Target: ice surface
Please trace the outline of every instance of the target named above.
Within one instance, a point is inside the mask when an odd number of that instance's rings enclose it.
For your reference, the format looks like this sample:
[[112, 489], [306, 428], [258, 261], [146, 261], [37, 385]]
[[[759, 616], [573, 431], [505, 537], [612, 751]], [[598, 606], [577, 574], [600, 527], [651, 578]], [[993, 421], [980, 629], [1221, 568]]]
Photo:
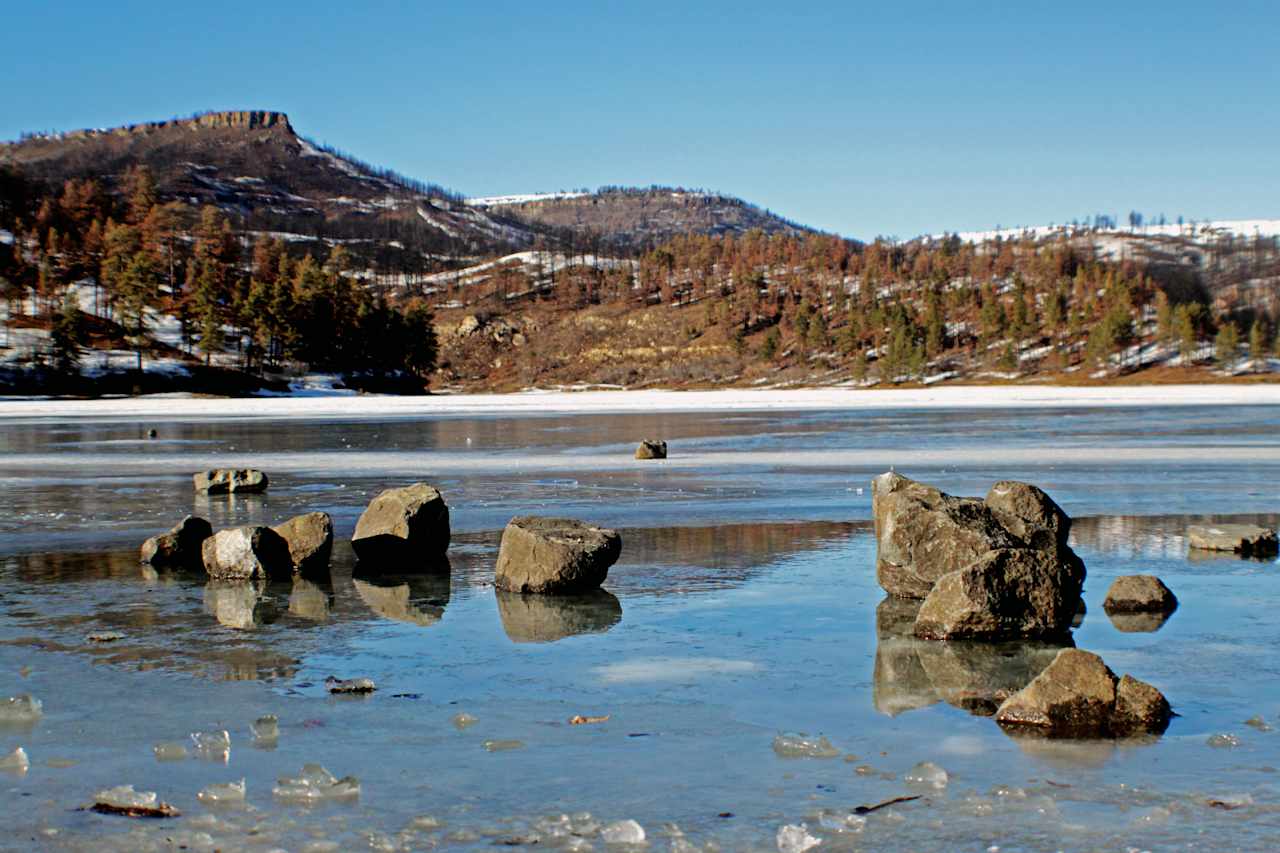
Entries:
[[28, 694], [20, 694], [0, 701], [0, 724], [7, 723], [27, 723], [36, 721], [41, 717], [43, 705], [41, 701]]
[[273, 790], [273, 796], [283, 801], [305, 803], [311, 803], [327, 800], [355, 799], [360, 793], [360, 786], [358, 781], [353, 775], [338, 779], [320, 764], [309, 763], [303, 767], [298, 777], [294, 778], [282, 777], [278, 779], [278, 784]]
[[646, 838], [645, 831], [639, 823], [632, 819], [625, 819], [608, 824], [601, 832], [601, 839], [608, 844], [639, 844], [644, 842]]
[[925, 761], [917, 764], [904, 775], [904, 781], [909, 784], [930, 787], [937, 789], [945, 788], [949, 781], [949, 776], [946, 770], [931, 762]]
[[806, 824], [786, 825], [779, 828], [776, 835], [776, 843], [779, 853], [802, 853], [821, 844], [820, 840], [809, 833]]
[[246, 800], [246, 781], [242, 778], [239, 782], [211, 784], [199, 792], [197, 796], [202, 802], [223, 804], [242, 803]]
[[825, 736], [816, 738], [803, 735], [784, 734], [775, 737], [772, 746], [775, 753], [784, 758], [834, 758], [840, 755], [840, 750], [836, 749]]
[[30, 767], [30, 762], [26, 751], [20, 745], [6, 755], [0, 757], [0, 770], [9, 771], [25, 772]]

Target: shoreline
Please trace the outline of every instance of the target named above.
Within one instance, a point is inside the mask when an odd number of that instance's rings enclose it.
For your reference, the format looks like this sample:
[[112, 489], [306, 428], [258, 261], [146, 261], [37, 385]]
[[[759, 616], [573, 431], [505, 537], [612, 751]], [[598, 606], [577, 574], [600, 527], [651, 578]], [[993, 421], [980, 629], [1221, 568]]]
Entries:
[[1192, 384], [1139, 386], [957, 386], [917, 389], [798, 389], [682, 391], [650, 390], [527, 391], [508, 394], [450, 394], [410, 397], [372, 395], [226, 398], [168, 395], [80, 400], [0, 398], [0, 422], [39, 419], [93, 419], [144, 418], [160, 421], [212, 418], [225, 419], [327, 419], [360, 420], [441, 416], [528, 416], [576, 414], [667, 414], [704, 412], [1012, 409], [1280, 405], [1280, 384]]

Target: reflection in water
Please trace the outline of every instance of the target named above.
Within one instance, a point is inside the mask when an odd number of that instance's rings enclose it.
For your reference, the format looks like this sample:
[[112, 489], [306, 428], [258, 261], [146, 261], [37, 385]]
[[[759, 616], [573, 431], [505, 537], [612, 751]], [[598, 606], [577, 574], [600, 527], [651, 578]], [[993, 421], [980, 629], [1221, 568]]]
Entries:
[[351, 580], [360, 599], [375, 613], [386, 618], [423, 626], [433, 625], [441, 620], [451, 597], [451, 579], [446, 559], [444, 574], [410, 575], [363, 574], [358, 568]]
[[522, 594], [495, 590], [498, 610], [504, 630], [511, 641], [518, 643], [543, 643], [552, 642], [577, 634], [607, 632], [622, 619], [622, 607], [618, 598], [604, 590], [600, 589], [589, 593], [571, 596]]
[[279, 613], [273, 600], [266, 596], [267, 587], [264, 580], [239, 582], [225, 581], [211, 581], [206, 584], [203, 597], [206, 610], [214, 616], [220, 624], [230, 628], [249, 629], [275, 621]]
[[873, 704], [879, 712], [892, 716], [911, 710], [945, 702], [976, 715], [991, 716], [1008, 696], [1024, 687], [1050, 663], [1063, 646], [1036, 642], [998, 643], [917, 640], [913, 634], [914, 620], [922, 602], [890, 597], [885, 598], [877, 608], [877, 644], [873, 680]]
[[1121, 632], [1130, 633], [1146, 633], [1159, 631], [1172, 615], [1174, 611], [1164, 612], [1142, 612], [1134, 613], [1112, 612], [1108, 611], [1107, 615], [1114, 627]]
[[326, 579], [321, 581], [311, 580], [295, 575], [288, 602], [288, 611], [291, 615], [317, 622], [323, 622], [329, 620], [334, 601], [334, 590], [331, 582]]
[[[1248, 523], [1275, 528], [1280, 521], [1280, 514], [1268, 514], [1127, 516], [1117, 515], [1078, 517], [1072, 519], [1071, 544], [1077, 548], [1083, 548], [1114, 556], [1165, 559], [1203, 559], [1195, 549], [1190, 549], [1186, 534], [1187, 526], [1194, 524], [1219, 523]], [[1239, 555], [1216, 555], [1208, 559], [1239, 559]]]

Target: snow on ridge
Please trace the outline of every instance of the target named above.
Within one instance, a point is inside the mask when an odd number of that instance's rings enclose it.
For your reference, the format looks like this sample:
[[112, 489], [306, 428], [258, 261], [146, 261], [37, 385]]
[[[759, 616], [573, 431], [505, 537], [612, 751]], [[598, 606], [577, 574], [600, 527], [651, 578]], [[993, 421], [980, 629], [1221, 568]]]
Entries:
[[1078, 230], [1088, 234], [1157, 237], [1182, 237], [1194, 240], [1226, 236], [1255, 237], [1280, 237], [1280, 219], [1241, 219], [1237, 220], [1216, 220], [1188, 221], [1183, 223], [1147, 224], [1141, 226], [1098, 229], [1066, 224], [994, 229], [979, 231], [958, 232], [954, 234], [942, 233], [925, 235], [926, 239], [939, 240], [953, 235], [963, 242], [975, 243], [1001, 239], [1015, 239], [1029, 237], [1036, 239], [1069, 234]]
[[519, 194], [468, 198], [463, 201], [465, 205], [479, 207], [487, 207], [522, 204], [532, 202], [571, 199], [587, 196], [591, 194], [583, 191], [560, 191], [562, 192]]

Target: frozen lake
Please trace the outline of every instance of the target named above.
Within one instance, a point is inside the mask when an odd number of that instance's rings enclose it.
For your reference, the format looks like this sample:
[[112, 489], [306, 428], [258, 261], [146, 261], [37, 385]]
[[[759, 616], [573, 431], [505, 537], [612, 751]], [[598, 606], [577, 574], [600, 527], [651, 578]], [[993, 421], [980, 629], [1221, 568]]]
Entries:
[[[22, 745], [32, 762], [26, 773], [0, 771], [0, 849], [479, 849], [507, 843], [554, 849], [610, 849], [599, 828], [626, 819], [643, 825], [650, 849], [775, 850], [778, 828], [802, 822], [827, 850], [1274, 849], [1280, 829], [1280, 687], [1279, 569], [1274, 563], [1188, 555], [1184, 529], [1200, 519], [1280, 522], [1280, 406], [954, 408], [520, 414], [385, 412], [362, 398], [349, 403], [376, 409], [298, 418], [192, 416], [181, 409], [60, 415], [57, 403], [0, 424], [0, 698], [29, 692], [45, 704], [37, 723], [0, 724], [0, 756]], [[957, 494], [983, 494], [995, 479], [1023, 479], [1044, 487], [1075, 519], [1072, 545], [1087, 564], [1086, 615], [1074, 643], [1163, 690], [1179, 715], [1159, 740], [1060, 743], [1009, 738], [990, 718], [994, 697], [1030, 679], [1052, 648], [916, 642], [875, 582], [869, 480], [889, 467]], [[234, 587], [209, 585], [196, 576], [143, 573], [136, 546], [192, 511], [219, 526], [280, 521], [310, 509], [331, 512], [342, 541], [373, 494], [418, 479], [438, 485], [450, 503], [454, 534], [448, 577], [354, 577], [351, 550], [340, 540], [329, 581]], [[490, 584], [500, 528], [520, 513], [569, 515], [620, 528], [624, 552], [599, 596], [544, 601], [497, 595]], [[1182, 604], [1157, 631], [1113, 624], [1101, 607], [1112, 577], [1140, 572], [1160, 575]], [[272, 797], [272, 786], [312, 761], [360, 780], [359, 798], [304, 807]], [[159, 792], [183, 817], [147, 823], [74, 810], [120, 782]], [[272, 475], [263, 497], [195, 498], [189, 474], [206, 467], [253, 465]], [[828, 739], [834, 758], [790, 758], [773, 749], [778, 735]], [[330, 698], [322, 683], [327, 676], [374, 678], [380, 689], [369, 698]], [[245, 805], [206, 804], [195, 796], [205, 786], [246, 780]], [[644, 464], [629, 458], [636, 441], [664, 436], [673, 458]], [[229, 752], [195, 753], [191, 732], [229, 731]], [[948, 771], [945, 788], [923, 787], [906, 778], [924, 760]], [[249, 726], [266, 713], [279, 716], [279, 739], [255, 740]], [[920, 794], [921, 799], [858, 816], [854, 807]], [[188, 756], [160, 761], [154, 747], [180, 741]], [[610, 717], [603, 724], [567, 725], [577, 714]], [[102, 630], [124, 635], [112, 644], [85, 640]], [[1234, 735], [1237, 746], [1210, 746], [1214, 735]]]

